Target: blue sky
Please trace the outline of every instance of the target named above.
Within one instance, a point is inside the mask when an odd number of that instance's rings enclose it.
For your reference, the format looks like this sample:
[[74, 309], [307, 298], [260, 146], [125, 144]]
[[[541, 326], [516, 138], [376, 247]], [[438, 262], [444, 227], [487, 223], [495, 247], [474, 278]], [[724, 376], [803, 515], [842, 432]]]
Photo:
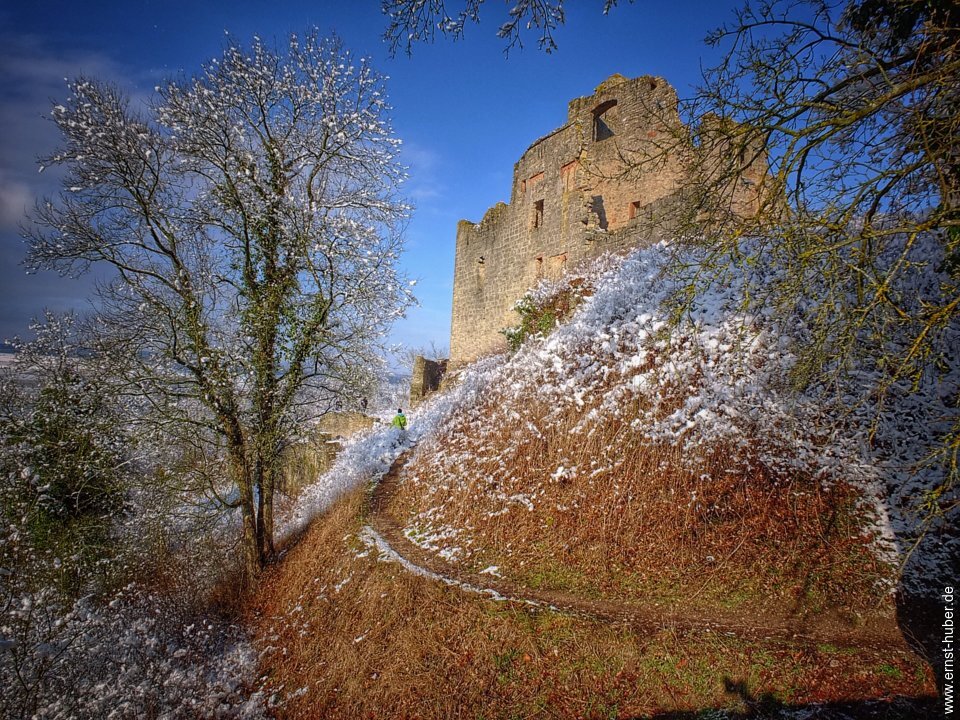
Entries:
[[[586, 94], [615, 71], [629, 77], [647, 74], [664, 76], [684, 97], [699, 79], [700, 67], [716, 61], [718, 52], [702, 43], [706, 33], [732, 17], [733, 2], [638, 2], [623, 4], [604, 17], [601, 0], [568, 0], [567, 24], [554, 34], [560, 50], [548, 56], [537, 49], [535, 34], [525, 34], [525, 48], [504, 54], [505, 44], [494, 35], [509, 6], [492, 0], [484, 4], [481, 24], [467, 26], [465, 39], [415, 46], [413, 56], [391, 57], [381, 37], [386, 25], [378, 0], [302, 1], [128, 0], [124, 2], [15, 0], [0, 7], [0, 280], [5, 288], [0, 306], [0, 339], [26, 334], [29, 321], [44, 309], [85, 311], [96, 274], [72, 281], [49, 273], [27, 277], [20, 264], [24, 248], [16, 228], [37, 195], [56, 191], [56, 176], [37, 173], [36, 156], [49, 152], [58, 142], [53, 124], [44, 118], [53, 102], [66, 96], [64, 78], [82, 74], [113, 80], [135, 96], [147, 96], [163, 78], [197, 72], [201, 63], [221, 53], [226, 32], [245, 43], [255, 35], [282, 43], [288, 34], [316, 26], [323, 33], [337, 32], [353, 52], [368, 55], [388, 81], [395, 131], [404, 142], [403, 161], [411, 170], [405, 192], [417, 208], [407, 230], [406, 273], [419, 281], [416, 290], [421, 304], [395, 326], [391, 340], [411, 346], [448, 345], [455, 231], [458, 219], [479, 220], [490, 205], [509, 198], [512, 165], [531, 142], [565, 122], [567, 100]], [[459, 7], [457, 0], [447, 0], [451, 9]]]

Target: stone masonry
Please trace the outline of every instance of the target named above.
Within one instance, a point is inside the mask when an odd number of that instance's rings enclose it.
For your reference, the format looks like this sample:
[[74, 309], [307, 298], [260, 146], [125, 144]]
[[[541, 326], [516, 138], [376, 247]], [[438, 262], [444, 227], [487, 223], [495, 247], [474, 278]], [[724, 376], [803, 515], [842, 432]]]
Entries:
[[431, 360], [418, 355], [414, 358], [409, 397], [411, 407], [415, 407], [429, 395], [439, 389], [447, 367], [447, 360]]
[[[661, 78], [649, 76], [630, 79], [615, 74], [598, 86], [592, 95], [571, 100], [566, 124], [534, 142], [514, 165], [510, 204], [498, 203], [477, 223], [460, 221], [456, 241], [450, 363], [453, 368], [506, 347], [501, 330], [518, 322], [513, 307], [518, 298], [541, 278], [556, 278], [575, 265], [607, 251], [620, 251], [671, 236], [680, 223], [680, 203], [690, 182], [705, 164], [702, 155], [689, 140], [691, 134], [679, 118], [677, 92]], [[741, 178], [734, 190], [739, 208], [746, 213], [755, 202], [758, 184], [767, 171], [762, 158], [756, 158], [741, 170]]]

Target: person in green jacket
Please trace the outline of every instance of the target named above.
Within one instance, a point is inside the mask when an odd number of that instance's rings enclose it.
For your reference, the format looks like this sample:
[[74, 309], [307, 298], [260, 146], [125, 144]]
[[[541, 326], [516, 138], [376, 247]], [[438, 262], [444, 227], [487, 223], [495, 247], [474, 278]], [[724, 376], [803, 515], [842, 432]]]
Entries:
[[407, 426], [407, 421], [406, 417], [403, 412], [402, 408], [399, 408], [397, 414], [392, 421], [391, 425], [398, 428], [401, 430], [405, 430]]

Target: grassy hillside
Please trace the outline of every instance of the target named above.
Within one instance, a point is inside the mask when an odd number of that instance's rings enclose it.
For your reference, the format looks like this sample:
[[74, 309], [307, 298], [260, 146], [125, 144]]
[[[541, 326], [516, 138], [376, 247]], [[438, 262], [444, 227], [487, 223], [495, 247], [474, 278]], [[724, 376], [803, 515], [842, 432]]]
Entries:
[[[892, 558], [882, 536], [884, 511], [870, 494], [866, 474], [834, 462], [847, 448], [831, 440], [837, 424], [822, 408], [791, 393], [787, 381], [792, 360], [769, 318], [746, 316], [736, 308], [738, 287], [723, 288], [699, 315], [670, 323], [670, 284], [662, 274], [667, 249], [655, 248], [633, 256], [624, 267], [578, 281], [591, 298], [573, 321], [545, 339], [532, 339], [502, 370], [485, 395], [420, 444], [392, 512], [405, 520], [411, 538], [469, 569], [496, 567], [498, 573], [534, 587], [570, 590], [593, 597], [806, 617], [826, 613], [851, 623], [891, 614]], [[538, 305], [548, 317], [557, 296], [567, 303], [568, 285], [545, 289], [525, 305]]]
[[[312, 527], [261, 588], [254, 620], [266, 691], [278, 718], [596, 718], [641, 717], [675, 710], [696, 718], [704, 708], [724, 709], [732, 716], [826, 703], [841, 713], [868, 711], [887, 719], [916, 717], [917, 708], [933, 709], [935, 693], [930, 672], [921, 659], [904, 650], [843, 648], [831, 644], [784, 640], [750, 640], [718, 633], [665, 627], [654, 631], [487, 599], [408, 572], [397, 563], [385, 562], [359, 540], [366, 518], [366, 492], [359, 489], [336, 502], [331, 511]], [[901, 706], [902, 697], [923, 698], [919, 705]]]
[[[922, 442], [868, 403], [818, 392], [816, 380], [798, 389], [794, 347], [804, 340], [803, 314], [747, 313], [741, 300], [761, 269], [732, 267], [727, 279], [678, 315], [676, 299], [685, 285], [666, 273], [670, 249], [660, 245], [539, 289], [523, 302], [524, 327], [510, 335], [517, 354], [483, 361], [463, 372], [456, 387], [414, 413], [408, 436], [384, 429], [359, 439], [300, 501], [289, 527], [300, 528], [319, 517], [261, 593], [258, 603], [263, 669], [285, 716], [400, 717], [616, 717], [721, 708], [733, 713], [812, 703], [853, 702], [839, 712], [873, 712], [872, 698], [935, 696], [934, 678], [923, 660], [908, 651], [897, 626], [893, 600], [909, 508], [894, 501], [906, 485], [894, 471]], [[517, 598], [540, 598], [541, 606], [491, 600], [449, 585], [482, 586], [483, 578]], [[372, 505], [360, 488], [387, 470], [404, 449], [416, 447]], [[934, 553], [921, 552], [919, 566], [929, 571], [951, 555], [952, 536]], [[398, 530], [389, 549], [369, 540], [386, 520]], [[731, 633], [697, 631], [697, 619], [740, 629]], [[912, 418], [943, 411], [936, 393]], [[581, 614], [546, 608], [556, 607], [598, 607], [605, 612]], [[895, 704], [882, 706], [888, 717], [912, 716]], [[913, 473], [911, 490], [937, 476]], [[777, 626], [788, 631], [764, 636], [763, 628]]]

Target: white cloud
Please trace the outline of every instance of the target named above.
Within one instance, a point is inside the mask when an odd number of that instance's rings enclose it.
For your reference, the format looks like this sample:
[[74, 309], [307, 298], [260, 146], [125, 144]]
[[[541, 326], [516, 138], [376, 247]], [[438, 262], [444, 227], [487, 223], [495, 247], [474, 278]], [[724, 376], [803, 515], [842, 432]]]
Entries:
[[405, 194], [418, 205], [427, 205], [432, 200], [442, 197], [444, 186], [438, 177], [438, 171], [442, 163], [441, 156], [433, 150], [414, 142], [405, 141], [402, 147], [401, 160], [409, 169], [410, 178], [405, 189]]
[[34, 193], [25, 183], [19, 182], [8, 177], [2, 168], [0, 168], [0, 230], [14, 230], [24, 218], [26, 210], [32, 206], [34, 199]]
[[[112, 82], [130, 91], [136, 88], [129, 75], [105, 54], [62, 48], [49, 48], [37, 37], [0, 34], [0, 229], [7, 229], [22, 217], [24, 206], [31, 207], [35, 196], [51, 194], [56, 191], [60, 177], [56, 171], [39, 174], [37, 170], [37, 157], [49, 154], [57, 147], [59, 136], [55, 125], [47, 119], [52, 103], [67, 97], [67, 79], [82, 75]], [[133, 92], [134, 102], [140, 102], [142, 97]]]

